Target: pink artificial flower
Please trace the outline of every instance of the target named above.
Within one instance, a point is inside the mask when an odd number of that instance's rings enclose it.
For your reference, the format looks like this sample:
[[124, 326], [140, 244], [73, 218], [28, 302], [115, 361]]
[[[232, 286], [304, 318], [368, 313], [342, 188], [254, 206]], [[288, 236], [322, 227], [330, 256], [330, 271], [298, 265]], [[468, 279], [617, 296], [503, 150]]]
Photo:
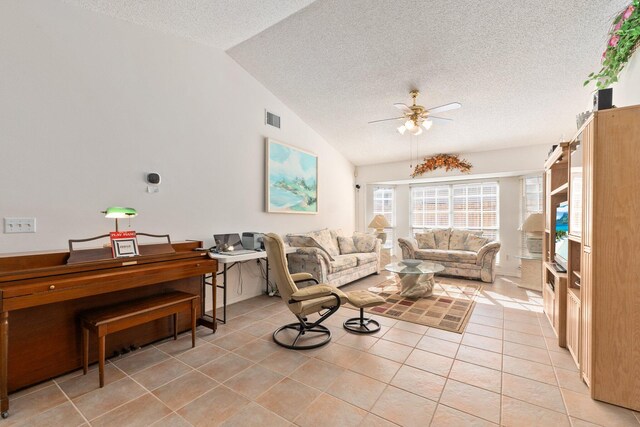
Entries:
[[617, 32], [621, 27], [623, 23], [623, 20], [620, 20], [616, 25], [614, 28], [614, 32]]
[[607, 50], [605, 50], [602, 54], [601, 61], [604, 61], [606, 58]]
[[625, 11], [623, 14], [623, 19], [625, 20], [629, 18], [632, 14], [634, 12], [635, 8], [633, 5], [630, 5]]
[[609, 45], [613, 47], [616, 47], [618, 43], [620, 38], [618, 35], [614, 35], [613, 38], [612, 36], [609, 42]]

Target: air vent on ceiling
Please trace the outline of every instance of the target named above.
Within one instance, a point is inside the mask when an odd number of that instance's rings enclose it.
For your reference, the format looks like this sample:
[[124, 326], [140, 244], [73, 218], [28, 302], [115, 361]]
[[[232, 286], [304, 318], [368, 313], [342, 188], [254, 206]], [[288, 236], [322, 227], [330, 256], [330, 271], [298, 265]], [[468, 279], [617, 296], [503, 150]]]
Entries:
[[277, 128], [280, 128], [280, 116], [274, 114], [270, 112], [265, 110], [266, 114], [266, 124], [269, 125], [273, 126]]

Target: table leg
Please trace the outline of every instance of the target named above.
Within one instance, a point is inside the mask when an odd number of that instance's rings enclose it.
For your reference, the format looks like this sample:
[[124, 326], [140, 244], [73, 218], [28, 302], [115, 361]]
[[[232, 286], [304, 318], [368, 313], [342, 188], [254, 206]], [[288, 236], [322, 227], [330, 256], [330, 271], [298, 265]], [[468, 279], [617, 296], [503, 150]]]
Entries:
[[[223, 318], [221, 319], [216, 319], [222, 323], [226, 325], [226, 317], [227, 295], [227, 263], [223, 263], [223, 286], [218, 286], [223, 289]], [[213, 288], [216, 289], [216, 287]]]
[[265, 274], [266, 280], [266, 294], [269, 295], [269, 262], [267, 257], [266, 260]]
[[7, 418], [9, 406], [8, 391], [8, 338], [9, 318], [8, 320], [9, 312], [3, 311], [0, 315], [0, 409], [2, 418]]

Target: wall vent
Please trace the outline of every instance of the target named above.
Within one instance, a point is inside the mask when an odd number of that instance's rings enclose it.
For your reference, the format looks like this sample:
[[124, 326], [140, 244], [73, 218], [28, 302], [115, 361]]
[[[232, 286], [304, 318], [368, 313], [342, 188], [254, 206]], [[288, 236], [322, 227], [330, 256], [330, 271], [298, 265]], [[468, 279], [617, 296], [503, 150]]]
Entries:
[[266, 115], [265, 116], [266, 124], [269, 125], [273, 126], [279, 129], [281, 127], [280, 122], [280, 116], [274, 114], [270, 112], [265, 110]]

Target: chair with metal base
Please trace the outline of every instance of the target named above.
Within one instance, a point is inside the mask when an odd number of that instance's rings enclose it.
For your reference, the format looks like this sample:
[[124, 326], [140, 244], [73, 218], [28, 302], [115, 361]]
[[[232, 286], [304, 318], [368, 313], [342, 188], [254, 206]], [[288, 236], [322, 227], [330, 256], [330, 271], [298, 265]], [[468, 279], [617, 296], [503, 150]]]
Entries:
[[[264, 236], [264, 242], [271, 271], [281, 297], [289, 309], [299, 321], [279, 327], [273, 334], [273, 339], [278, 345], [291, 349], [310, 349], [319, 347], [328, 343], [331, 339], [331, 330], [320, 324], [337, 311], [341, 304], [347, 301], [346, 295], [335, 287], [325, 284], [318, 284], [311, 274], [307, 273], [289, 274], [283, 239], [275, 233], [269, 233]], [[313, 281], [317, 284], [300, 289], [295, 284], [306, 281]], [[317, 320], [312, 322], [308, 320], [307, 316], [317, 312], [321, 316]]]
[[347, 292], [348, 303], [359, 309], [360, 315], [359, 317], [349, 318], [343, 324], [344, 328], [352, 332], [363, 334], [369, 334], [377, 332], [381, 329], [379, 322], [373, 319], [364, 317], [364, 308], [377, 306], [385, 303], [384, 298], [371, 292], [364, 290], [358, 290]]

